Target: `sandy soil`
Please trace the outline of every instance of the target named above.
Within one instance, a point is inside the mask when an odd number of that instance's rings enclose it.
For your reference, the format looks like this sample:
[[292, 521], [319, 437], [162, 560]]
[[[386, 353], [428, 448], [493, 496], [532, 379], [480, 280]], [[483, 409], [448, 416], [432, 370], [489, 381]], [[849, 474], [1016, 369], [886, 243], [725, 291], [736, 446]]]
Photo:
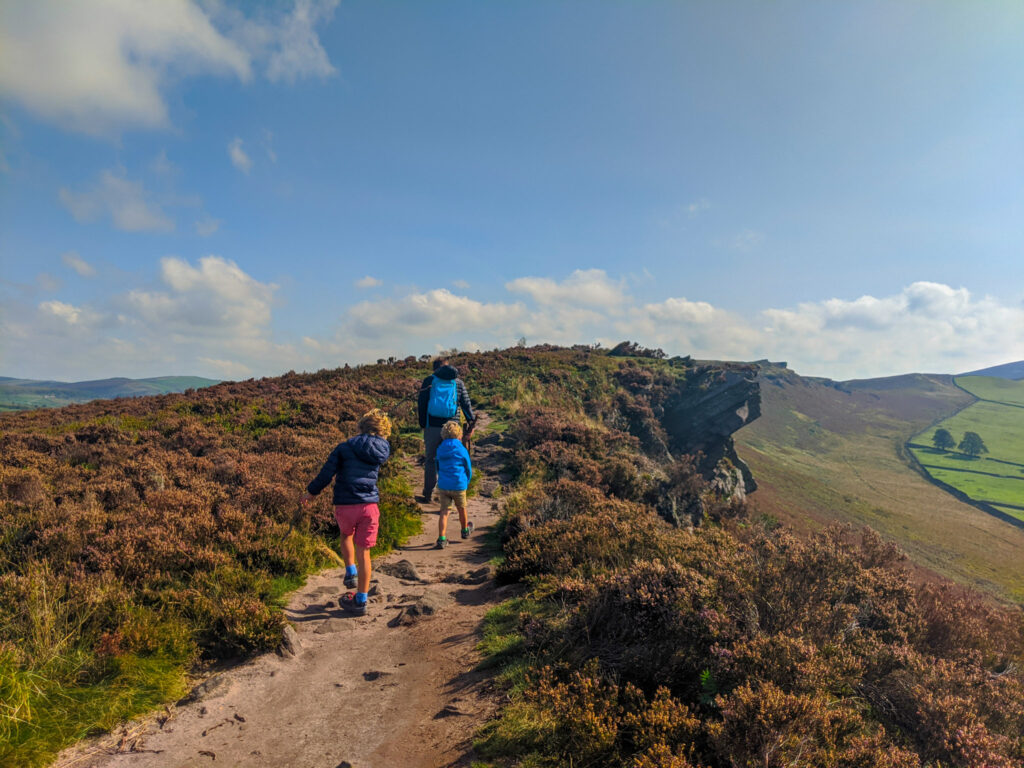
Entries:
[[[471, 737], [496, 706], [485, 674], [475, 671], [480, 622], [489, 606], [503, 597], [490, 578], [484, 535], [497, 518], [489, 498], [470, 499], [469, 513], [477, 528], [471, 539], [460, 540], [457, 514], [453, 511], [449, 523], [449, 548], [436, 550], [437, 503], [424, 507], [424, 533], [379, 563], [373, 575], [369, 614], [352, 618], [338, 608], [337, 599], [344, 591], [341, 568], [313, 575], [291, 598], [286, 613], [296, 631], [297, 653], [280, 650], [214, 676], [196, 689], [196, 700], [170, 707], [163, 715], [130, 724], [102, 739], [64, 752], [54, 768], [182, 768], [192, 766], [408, 767], [468, 766], [472, 758]], [[403, 560], [412, 565], [420, 578], [409, 578]]]

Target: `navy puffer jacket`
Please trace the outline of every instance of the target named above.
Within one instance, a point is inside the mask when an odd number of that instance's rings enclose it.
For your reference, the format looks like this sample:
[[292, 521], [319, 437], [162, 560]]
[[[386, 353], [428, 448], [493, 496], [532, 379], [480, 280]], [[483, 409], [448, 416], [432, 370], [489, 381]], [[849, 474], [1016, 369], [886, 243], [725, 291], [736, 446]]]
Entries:
[[390, 453], [389, 443], [378, 435], [360, 434], [337, 446], [332, 452], [318, 475], [307, 487], [307, 491], [314, 496], [318, 494], [336, 477], [333, 494], [333, 504], [338, 505], [374, 503], [379, 502], [379, 493], [376, 485], [380, 466], [388, 460]]

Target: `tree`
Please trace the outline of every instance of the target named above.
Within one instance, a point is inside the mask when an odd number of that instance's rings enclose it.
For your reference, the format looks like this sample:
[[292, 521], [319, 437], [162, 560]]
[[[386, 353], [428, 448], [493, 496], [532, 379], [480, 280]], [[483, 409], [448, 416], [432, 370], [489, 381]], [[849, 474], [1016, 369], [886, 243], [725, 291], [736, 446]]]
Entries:
[[932, 439], [934, 446], [938, 449], [944, 451], [951, 449], [956, 445], [956, 441], [950, 432], [944, 428], [938, 428], [935, 432]]
[[970, 431], [966, 431], [958, 447], [960, 451], [969, 455], [976, 457], [988, 452], [988, 450], [981, 438], [976, 432]]

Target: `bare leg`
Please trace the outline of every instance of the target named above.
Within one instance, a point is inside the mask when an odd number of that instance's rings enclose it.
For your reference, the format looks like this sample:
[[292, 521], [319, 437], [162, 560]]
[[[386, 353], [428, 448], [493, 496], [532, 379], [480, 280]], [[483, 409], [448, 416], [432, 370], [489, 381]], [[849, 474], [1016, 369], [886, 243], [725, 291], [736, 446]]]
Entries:
[[370, 550], [359, 546], [356, 550], [358, 577], [358, 591], [364, 593], [368, 592], [371, 578], [371, 561]]
[[457, 508], [458, 510], [461, 528], [464, 530], [468, 527], [468, 515], [466, 507]]
[[447, 509], [439, 513], [438, 524], [438, 536], [446, 538], [446, 531], [448, 522], [449, 512]]
[[352, 566], [355, 562], [355, 552], [353, 539], [355, 535], [341, 536], [341, 544], [342, 556], [346, 566]]

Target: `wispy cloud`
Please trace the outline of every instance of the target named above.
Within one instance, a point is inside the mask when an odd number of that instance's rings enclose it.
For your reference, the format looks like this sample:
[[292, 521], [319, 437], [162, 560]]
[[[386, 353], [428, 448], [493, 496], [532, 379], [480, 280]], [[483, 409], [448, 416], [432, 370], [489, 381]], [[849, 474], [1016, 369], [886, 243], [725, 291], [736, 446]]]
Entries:
[[719, 238], [714, 241], [714, 246], [725, 249], [737, 251], [743, 253], [750, 253], [760, 248], [765, 242], [767, 238], [765, 233], [755, 230], [745, 229], [735, 234], [724, 238]]
[[375, 287], [382, 285], [382, 281], [374, 277], [368, 275], [358, 279], [355, 283], [356, 287], [363, 289]]
[[175, 227], [174, 221], [161, 210], [160, 206], [151, 201], [141, 182], [129, 180], [122, 173], [105, 170], [94, 184], [77, 192], [65, 187], [59, 190], [59, 199], [77, 221], [84, 223], [108, 216], [117, 229], [133, 232], [152, 231], [163, 232], [172, 231]]
[[239, 170], [247, 174], [249, 173], [253, 166], [253, 161], [243, 148], [243, 140], [238, 137], [234, 137], [228, 144], [227, 151], [232, 164]]
[[61, 259], [63, 263], [77, 273], [80, 277], [92, 277], [96, 275], [96, 271], [94, 267], [88, 263], [75, 251], [70, 251], [62, 254]]
[[197, 234], [203, 237], [207, 237], [213, 235], [218, 231], [222, 221], [209, 215], [205, 215], [195, 222], [195, 230]]
[[686, 208], [687, 213], [691, 218], [701, 213], [710, 209], [711, 205], [709, 201], [705, 198], [701, 198], [688, 204]]

